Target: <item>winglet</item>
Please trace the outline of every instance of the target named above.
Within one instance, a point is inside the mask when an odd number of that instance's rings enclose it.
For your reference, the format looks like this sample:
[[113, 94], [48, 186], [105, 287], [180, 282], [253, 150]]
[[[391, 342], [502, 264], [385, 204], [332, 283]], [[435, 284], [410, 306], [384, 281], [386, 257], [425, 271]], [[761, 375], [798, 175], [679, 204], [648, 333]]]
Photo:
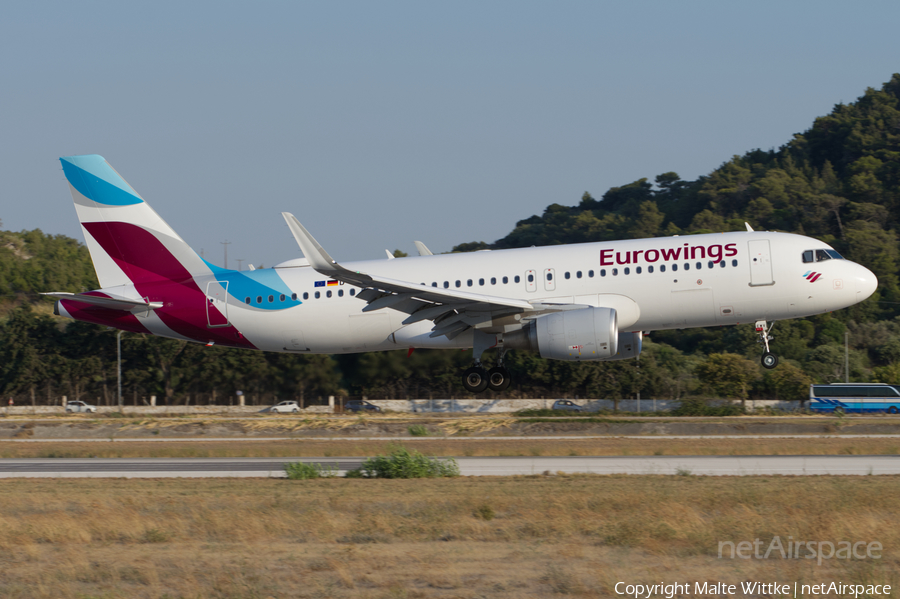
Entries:
[[314, 269], [320, 272], [325, 271], [332, 271], [336, 270], [336, 262], [293, 215], [287, 212], [282, 213], [290, 229], [302, 252]]
[[424, 243], [420, 241], [414, 241], [414, 243], [420, 256], [429, 256], [434, 254], [430, 249], [426, 247]]

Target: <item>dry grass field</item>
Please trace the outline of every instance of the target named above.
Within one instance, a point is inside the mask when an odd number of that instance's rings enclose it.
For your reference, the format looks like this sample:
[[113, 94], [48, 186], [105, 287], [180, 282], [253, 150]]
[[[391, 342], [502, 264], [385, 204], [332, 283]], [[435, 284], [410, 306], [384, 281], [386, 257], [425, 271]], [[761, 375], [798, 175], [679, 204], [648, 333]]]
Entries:
[[[137, 479], [4, 480], [0, 488], [0, 595], [9, 598], [190, 598], [345, 597], [349, 598], [490, 597], [609, 597], [616, 582], [724, 581], [733, 584], [748, 580], [816, 583], [829, 580], [897, 585], [900, 581], [899, 477], [652, 477], [543, 476], [533, 477], [412, 480]], [[809, 540], [880, 542], [884, 547], [882, 559], [816, 561], [775, 557], [765, 560], [717, 559], [719, 541], [768, 540], [775, 536]]]
[[33, 443], [0, 441], [0, 458], [172, 457], [313, 457], [370, 456], [388, 453], [398, 442], [432, 456], [609, 456], [656, 455], [900, 455], [900, 438], [884, 438], [707, 439], [623, 438], [574, 438], [552, 440], [410, 438], [394, 441], [370, 441], [358, 439], [300, 439], [292, 441], [257, 441], [242, 439], [223, 441], [190, 441], [68, 442], [64, 441]]

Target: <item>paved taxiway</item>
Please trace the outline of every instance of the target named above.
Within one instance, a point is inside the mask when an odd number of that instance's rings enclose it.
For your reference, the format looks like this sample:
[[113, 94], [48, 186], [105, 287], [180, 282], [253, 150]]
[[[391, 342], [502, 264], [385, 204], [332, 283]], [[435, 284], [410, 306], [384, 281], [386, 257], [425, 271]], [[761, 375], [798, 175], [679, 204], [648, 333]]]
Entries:
[[[494, 476], [527, 475], [562, 472], [599, 474], [747, 476], [752, 475], [900, 475], [900, 457], [879, 455], [865, 456], [817, 456], [637, 456], [615, 457], [462, 457], [456, 458], [463, 476]], [[65, 478], [96, 477], [156, 478], [163, 477], [284, 477], [283, 463], [300, 461], [318, 463], [341, 474], [362, 464], [364, 458], [354, 457], [326, 458], [64, 458], [50, 459], [40, 458], [0, 459], [0, 478], [21, 477]]]

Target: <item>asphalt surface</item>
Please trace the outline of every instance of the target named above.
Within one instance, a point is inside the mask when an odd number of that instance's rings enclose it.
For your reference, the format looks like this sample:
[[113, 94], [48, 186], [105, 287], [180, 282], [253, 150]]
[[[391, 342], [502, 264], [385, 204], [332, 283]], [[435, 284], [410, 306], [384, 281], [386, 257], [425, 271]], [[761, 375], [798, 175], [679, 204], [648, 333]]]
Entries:
[[[780, 475], [900, 475], [900, 457], [879, 455], [865, 456], [819, 456], [638, 456], [616, 457], [464, 457], [456, 458], [463, 476], [498, 476], [570, 473], [652, 475], [701, 475], [724, 476]], [[0, 460], [0, 478], [22, 477], [67, 478], [105, 477], [109, 478], [216, 477], [284, 477], [284, 463], [295, 462], [319, 463], [325, 468], [333, 468], [340, 474], [360, 466], [365, 458], [353, 457], [325, 458], [288, 458], [33, 458]]]

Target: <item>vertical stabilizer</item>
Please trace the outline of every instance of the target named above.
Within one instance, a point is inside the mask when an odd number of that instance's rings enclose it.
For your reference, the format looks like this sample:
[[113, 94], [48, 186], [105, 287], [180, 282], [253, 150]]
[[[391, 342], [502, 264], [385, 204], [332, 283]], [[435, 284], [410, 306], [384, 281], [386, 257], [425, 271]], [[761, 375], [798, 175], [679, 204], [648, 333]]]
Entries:
[[138, 283], [164, 280], [179, 281], [205, 270], [202, 260], [158, 215], [128, 183], [99, 155], [61, 157], [63, 169], [70, 186], [76, 209], [101, 287], [106, 288]]

